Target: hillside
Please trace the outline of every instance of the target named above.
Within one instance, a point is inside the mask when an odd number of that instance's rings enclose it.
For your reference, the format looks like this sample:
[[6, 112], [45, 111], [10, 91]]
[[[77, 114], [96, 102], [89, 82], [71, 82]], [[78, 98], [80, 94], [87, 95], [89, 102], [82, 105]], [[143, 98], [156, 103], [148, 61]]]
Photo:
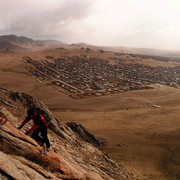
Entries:
[[[13, 179], [82, 179], [133, 179], [132, 174], [128, 174], [122, 164], [118, 164], [102, 153], [97, 147], [104, 145], [99, 141], [86, 129], [82, 126], [75, 123], [70, 123], [65, 124], [61, 123], [59, 119], [53, 117], [49, 110], [40, 102], [39, 102], [32, 97], [28, 95], [15, 92], [2, 88], [0, 90], [0, 137], [1, 135], [0, 145], [1, 149], [0, 154], [0, 178], [4, 179], [8, 178]], [[49, 133], [48, 133], [51, 143], [51, 150], [45, 154], [42, 151], [41, 147], [29, 136], [24, 135], [24, 132], [17, 129], [17, 128], [26, 114], [26, 109], [32, 106], [40, 107], [48, 112], [52, 119], [51, 123], [49, 126]]]
[[44, 45], [42, 43], [38, 43], [32, 39], [25, 37], [22, 36], [20, 37], [13, 35], [3, 35], [5, 36], [0, 36], [0, 49], [3, 50], [9, 49], [12, 50], [28, 50], [28, 48], [27, 48], [29, 45], [34, 46], [40, 46]]
[[34, 51], [46, 49], [55, 47], [61, 45], [66, 43], [64, 43], [59, 41], [47, 40], [33, 40], [33, 39], [22, 36], [10, 35], [2, 35], [4, 36], [0, 36], [0, 50], [8, 50], [25, 51]]

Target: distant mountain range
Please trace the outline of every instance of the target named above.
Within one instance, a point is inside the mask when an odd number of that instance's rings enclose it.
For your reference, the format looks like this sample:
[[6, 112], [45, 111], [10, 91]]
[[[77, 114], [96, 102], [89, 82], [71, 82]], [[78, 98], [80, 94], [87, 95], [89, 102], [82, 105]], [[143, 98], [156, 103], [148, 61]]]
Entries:
[[0, 50], [8, 50], [6, 49], [15, 50], [29, 50], [36, 48], [45, 46], [45, 44], [50, 44], [48, 45], [55, 44], [59, 45], [62, 44], [66, 44], [64, 43], [59, 41], [51, 40], [34, 40], [30, 38], [22, 36], [10, 35], [2, 35], [4, 36], [0, 36]]
[[180, 51], [164, 50], [159, 49], [141, 48], [133, 48], [121, 46], [96, 46], [84, 43], [77, 43], [69, 45], [63, 42], [55, 40], [34, 40], [30, 38], [22, 36], [10, 35], [2, 35], [4, 36], [0, 36], [0, 50], [8, 50], [6, 49], [15, 50], [21, 50], [25, 51], [32, 50], [41, 50], [49, 48], [57, 48], [63, 45], [66, 46], [70, 47], [83, 48], [88, 48], [94, 50], [113, 51], [113, 52], [122, 53], [122, 52], [125, 53], [140, 54], [158, 56], [166, 56], [171, 57], [180, 58]]

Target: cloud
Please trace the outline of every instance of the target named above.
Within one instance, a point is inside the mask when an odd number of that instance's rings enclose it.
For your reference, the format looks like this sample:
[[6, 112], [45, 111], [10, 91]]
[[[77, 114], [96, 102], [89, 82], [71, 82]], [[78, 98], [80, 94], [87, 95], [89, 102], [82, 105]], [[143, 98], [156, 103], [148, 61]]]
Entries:
[[35, 0], [0, 0], [0, 35], [7, 34], [12, 34], [21, 35], [37, 39], [53, 39], [63, 41], [67, 43], [71, 43], [84, 42], [96, 45], [115, 45], [141, 47], [151, 47], [160, 48], [166, 46], [166, 48], [174, 48], [179, 49], [180, 38], [179, 33], [180, 27], [179, 23], [180, 13], [180, 5], [179, 0], [153, 0], [149, 1], [139, 0]]
[[85, 0], [70, 0], [61, 2], [56, 0], [50, 0], [52, 1], [44, 0], [37, 0], [32, 2], [31, 0], [18, 0], [14, 1], [8, 0], [1, 2], [0, 13], [0, 34], [13, 34], [30, 36], [36, 38], [55, 37], [62, 36], [67, 30], [67, 26], [74, 21], [78, 21], [83, 19], [87, 17], [91, 12], [92, 5], [92, 1], [88, 0], [84, 1]]

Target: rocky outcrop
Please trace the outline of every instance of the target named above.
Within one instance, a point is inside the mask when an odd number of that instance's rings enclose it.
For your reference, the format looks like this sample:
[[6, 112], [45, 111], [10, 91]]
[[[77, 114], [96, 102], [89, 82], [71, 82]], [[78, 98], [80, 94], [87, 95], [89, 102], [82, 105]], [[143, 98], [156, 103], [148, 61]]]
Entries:
[[101, 139], [101, 141], [96, 138], [93, 134], [88, 131], [88, 129], [87, 129], [81, 125], [74, 122], [69, 122], [65, 124], [67, 124], [67, 126], [68, 126], [83, 140], [86, 142], [90, 143], [96, 146], [102, 146], [106, 144], [105, 139], [103, 142]]
[[[0, 167], [2, 172], [2, 177], [5, 176], [3, 177], [18, 179], [18, 178], [23, 180], [24, 179], [45, 179], [42, 175], [34, 170], [35, 169], [30, 168], [26, 165], [25, 165], [19, 161], [9, 156], [2, 152], [0, 152]], [[45, 177], [49, 177], [51, 176], [47, 176]]]
[[[40, 165], [44, 167], [46, 171], [51, 168], [52, 170], [56, 172], [56, 173], [59, 178], [74, 179], [87, 179], [91, 177], [91, 173], [89, 173], [76, 164], [76, 165], [73, 164], [56, 153], [51, 151], [45, 154], [42, 152], [42, 148], [31, 138], [28, 136], [24, 135], [24, 133], [18, 130], [9, 123], [11, 122], [7, 122], [2, 126], [0, 128], [0, 135], [1, 141], [0, 147], [2, 151], [0, 154], [0, 167], [3, 172], [16, 179], [16, 177], [21, 178], [19, 179], [24, 179], [24, 173], [27, 177], [27, 174], [32, 177], [29, 179], [43, 179], [38, 173], [26, 166], [28, 166], [28, 164], [25, 165], [14, 158], [12, 157], [14, 156], [18, 157], [16, 156], [24, 157], [28, 160]], [[99, 175], [94, 173], [93, 176], [97, 179], [102, 179]], [[46, 176], [47, 177], [52, 177], [46, 172]], [[10, 156], [6, 155], [3, 153], [7, 153], [12, 155]], [[17, 175], [21, 173], [21, 176]], [[39, 171], [39, 166], [37, 170]], [[20, 172], [23, 171], [22, 173]]]
[[[92, 180], [111, 179], [132, 179], [123, 166], [118, 164], [105, 155], [96, 147], [93, 145], [99, 146], [101, 144], [94, 135], [89, 132], [86, 128], [73, 122], [73, 123], [64, 124], [54, 117], [46, 107], [42, 103], [27, 95], [1, 88], [0, 91], [0, 178], [3, 179], [66, 179], [81, 179], [83, 180], [88, 179]], [[25, 135], [23, 130], [18, 130], [17, 128], [26, 114], [26, 109], [32, 106], [40, 107], [47, 111], [52, 119], [48, 134], [51, 144], [51, 150], [45, 154], [37, 142], [30, 137]], [[28, 124], [25, 130], [29, 128]]]

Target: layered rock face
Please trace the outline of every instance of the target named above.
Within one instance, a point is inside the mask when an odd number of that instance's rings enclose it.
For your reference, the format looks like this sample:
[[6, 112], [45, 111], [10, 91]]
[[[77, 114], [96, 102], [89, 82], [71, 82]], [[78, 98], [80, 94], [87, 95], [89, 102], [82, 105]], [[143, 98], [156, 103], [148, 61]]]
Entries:
[[[40, 102], [34, 99], [33, 97], [26, 94], [11, 91], [6, 89], [0, 88], [0, 179], [4, 180], [9, 179], [25, 180], [30, 179], [36, 180], [51, 179], [79, 179], [84, 180], [88, 179], [92, 180], [111, 179], [133, 179], [123, 166], [115, 162], [101, 152], [97, 147], [105, 144], [101, 142], [84, 127], [73, 122], [70, 122], [66, 124], [61, 123], [59, 119], [55, 118], [47, 108]], [[40, 107], [48, 113], [52, 120], [49, 125], [48, 134], [51, 144], [50, 152], [44, 153], [36, 141], [29, 136], [27, 136], [23, 133], [33, 125], [29, 122], [22, 130], [18, 130], [17, 128], [25, 117], [27, 109], [33, 106]]]

